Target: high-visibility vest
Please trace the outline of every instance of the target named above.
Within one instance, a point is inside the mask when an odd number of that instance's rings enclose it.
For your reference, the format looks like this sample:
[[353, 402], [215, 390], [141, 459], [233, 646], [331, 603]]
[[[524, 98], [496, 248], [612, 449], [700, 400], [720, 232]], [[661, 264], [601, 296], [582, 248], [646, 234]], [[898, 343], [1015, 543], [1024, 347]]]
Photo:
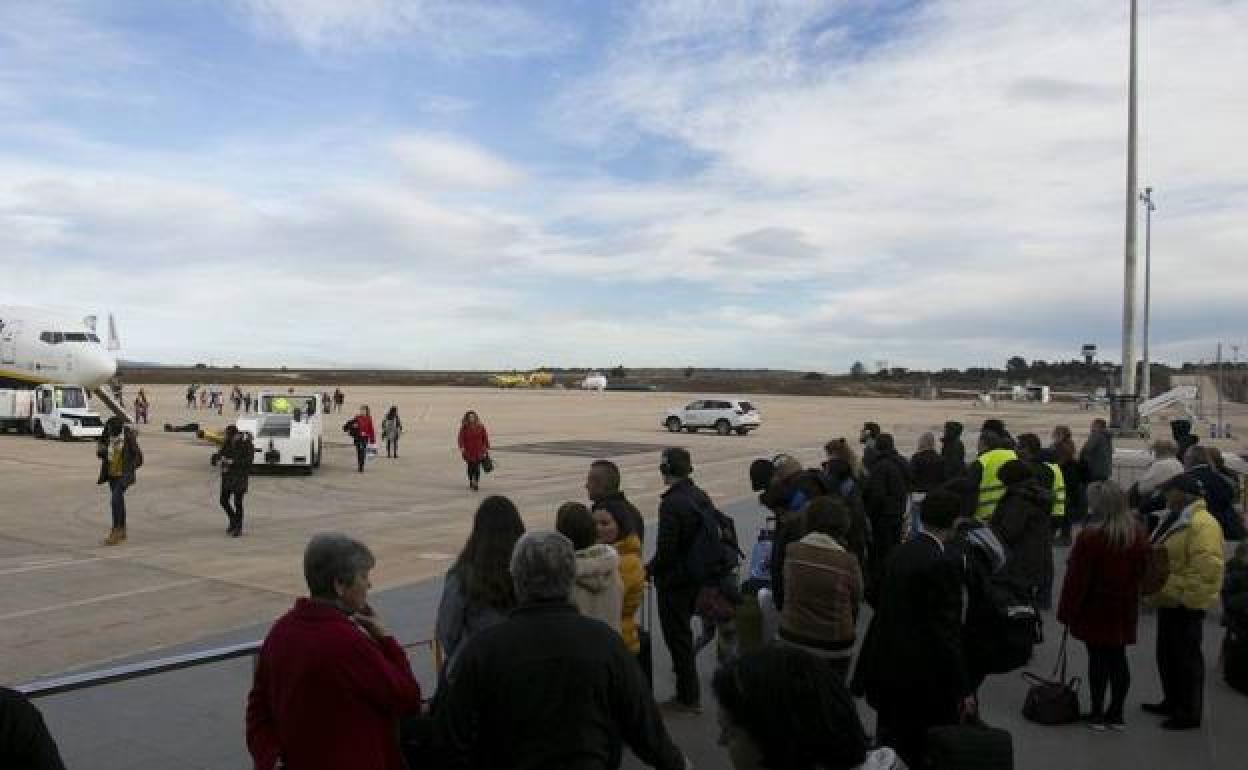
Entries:
[[1017, 454], [1014, 450], [1006, 449], [995, 449], [986, 452], [979, 457], [978, 461], [982, 469], [978, 493], [978, 499], [976, 511], [976, 518], [981, 521], [988, 521], [994, 512], [998, 503], [1005, 495], [1006, 487], [999, 478], [999, 471], [1008, 462], [1017, 459]]
[[1066, 514], [1066, 486], [1063, 474], [1058, 464], [1054, 463], [1048, 463], [1046, 464], [1053, 474], [1053, 482], [1052, 486], [1053, 496], [1053, 502], [1051, 512], [1051, 516], [1055, 518], [1064, 518]]

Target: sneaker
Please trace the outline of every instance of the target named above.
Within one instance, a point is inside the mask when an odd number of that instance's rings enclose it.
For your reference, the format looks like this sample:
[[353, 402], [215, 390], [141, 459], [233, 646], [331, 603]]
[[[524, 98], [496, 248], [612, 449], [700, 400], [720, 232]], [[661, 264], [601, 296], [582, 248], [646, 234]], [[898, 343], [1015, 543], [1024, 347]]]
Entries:
[[1124, 732], [1126, 729], [1124, 718], [1120, 717], [1106, 717], [1105, 724], [1108, 729], [1115, 732]]
[[682, 701], [677, 697], [674, 696], [660, 704], [661, 709], [677, 714], [696, 716], [703, 714], [703, 709], [700, 704], [689, 704]]
[[118, 528], [112, 528], [106, 539], [103, 540], [101, 544], [107, 546], [114, 546], [119, 544], [123, 540], [123, 536]]
[[1105, 732], [1107, 729], [1107, 725], [1103, 717], [1088, 717], [1085, 722], [1085, 726], [1090, 730], [1096, 732]]

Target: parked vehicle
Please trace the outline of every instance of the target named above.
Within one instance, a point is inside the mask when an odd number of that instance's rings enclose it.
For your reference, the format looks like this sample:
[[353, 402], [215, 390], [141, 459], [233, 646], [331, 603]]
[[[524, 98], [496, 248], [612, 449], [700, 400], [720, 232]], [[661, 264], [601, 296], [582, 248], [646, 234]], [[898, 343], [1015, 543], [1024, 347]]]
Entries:
[[761, 427], [762, 415], [751, 402], [738, 399], [705, 399], [691, 402], [683, 408], [666, 411], [662, 424], [671, 432], [687, 431], [692, 433], [703, 428], [713, 429], [721, 435], [727, 435], [733, 432], [744, 435]]
[[103, 432], [103, 421], [99, 414], [91, 409], [86, 388], [81, 386], [61, 384], [44, 384], [31, 389], [0, 389], [0, 430], [15, 429], [20, 432], [33, 434], [37, 438], [55, 437], [67, 441], [98, 438]]
[[236, 422], [237, 429], [252, 434], [255, 451], [253, 466], [286, 467], [301, 467], [309, 474], [321, 464], [323, 427], [320, 395], [311, 393], [304, 394], [261, 392], [257, 400], [257, 413], [240, 417]]

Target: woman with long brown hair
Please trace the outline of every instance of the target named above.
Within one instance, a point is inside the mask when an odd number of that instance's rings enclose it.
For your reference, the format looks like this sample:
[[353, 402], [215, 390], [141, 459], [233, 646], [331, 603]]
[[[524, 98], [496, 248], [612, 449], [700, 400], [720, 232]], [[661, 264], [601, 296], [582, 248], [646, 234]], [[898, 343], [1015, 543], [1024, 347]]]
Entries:
[[[1126, 647], [1136, 642], [1140, 591], [1149, 550], [1148, 537], [1127, 507], [1125, 494], [1116, 482], [1109, 480], [1089, 485], [1089, 496], [1094, 523], [1084, 528], [1072, 549], [1064, 582], [1057, 616], [1075, 638], [1084, 642], [1088, 651], [1091, 700], [1089, 727], [1095, 730], [1122, 729], [1124, 725], [1123, 707], [1130, 684]], [[1108, 709], [1104, 703], [1107, 685], [1112, 693]]]

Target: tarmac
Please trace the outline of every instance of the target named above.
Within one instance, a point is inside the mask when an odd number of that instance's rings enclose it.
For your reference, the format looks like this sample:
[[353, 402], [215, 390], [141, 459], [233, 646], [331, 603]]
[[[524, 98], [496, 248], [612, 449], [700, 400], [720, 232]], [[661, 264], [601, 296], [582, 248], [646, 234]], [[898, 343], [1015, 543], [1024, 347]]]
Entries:
[[[753, 458], [787, 450], [813, 465], [828, 437], [856, 437], [863, 420], [877, 420], [909, 451], [921, 432], [959, 418], [972, 433], [987, 416], [1005, 419], [1013, 432], [1047, 433], [1060, 422], [1083, 434], [1093, 414], [1072, 405], [1006, 404], [990, 410], [959, 402], [756, 396], [765, 426], [749, 437], [667, 433], [660, 425], [664, 410], [694, 399], [684, 394], [421, 388], [351, 388], [347, 404], [371, 403], [376, 420], [388, 405], [398, 404], [407, 429], [397, 461], [379, 457], [360, 475], [340, 427], [348, 413], [326, 419], [326, 465], [312, 477], [261, 474], [252, 478], [246, 535], [236, 541], [225, 536], [224, 514], [216, 507], [217, 477], [207, 460], [213, 449], [187, 434], [163, 433], [156, 424], [139, 430], [147, 461], [129, 498], [129, 543], [112, 549], [98, 545], [108, 528], [107, 496], [94, 485], [98, 465], [91, 446], [0, 435], [0, 576], [7, 588], [0, 597], [0, 682], [10, 683], [261, 638], [269, 625], [304, 590], [299, 565], [302, 547], [312, 533], [331, 529], [349, 532], [373, 546], [380, 562], [373, 575], [375, 604], [405, 642], [430, 636], [443, 574], [464, 541], [478, 497], [469, 492], [453, 441], [461, 414], [470, 407], [480, 412], [490, 430], [498, 471], [487, 478], [481, 494], [503, 493], [515, 500], [530, 527], [550, 527], [559, 502], [584, 498], [583, 479], [590, 458], [604, 452], [621, 464], [629, 497], [650, 517], [658, 506], [657, 454], [664, 445], [683, 445], [694, 453], [696, 479], [738, 520], [739, 532], [751, 534], [761, 522], [761, 512], [749, 494], [746, 468]], [[239, 660], [39, 700], [71, 768], [248, 768], [241, 721], [252, 664]], [[992, 678], [981, 693], [986, 719], [1014, 732], [1018, 767], [1242, 767], [1248, 701], [1222, 684], [1214, 668], [1220, 633], [1212, 616], [1204, 637], [1210, 666], [1205, 727], [1189, 734], [1162, 734], [1144, 714], [1131, 713], [1126, 734], [1100, 735], [1078, 728], [1040, 728], [1024, 723], [1018, 714], [1027, 685], [1016, 675]], [[727, 756], [718, 748], [714, 708], [699, 718], [671, 717], [672, 734], [699, 767], [727, 767]], [[181, 386], [148, 387], [154, 423], [197, 421], [217, 429], [233, 418], [230, 405], [221, 417], [185, 409]], [[1134, 687], [1130, 705], [1156, 698], [1158, 685], [1151, 657], [1153, 620], [1146, 616], [1133, 657]], [[672, 692], [661, 641], [656, 647], [656, 695], [662, 700]], [[422, 682], [433, 682], [432, 663], [424, 650], [412, 650], [413, 664]], [[1049, 636], [1033, 670], [1051, 665], [1057, 634], [1050, 619]], [[706, 681], [715, 663], [707, 652], [699, 666]], [[1076, 644], [1071, 665], [1082, 672], [1082, 649]]]

